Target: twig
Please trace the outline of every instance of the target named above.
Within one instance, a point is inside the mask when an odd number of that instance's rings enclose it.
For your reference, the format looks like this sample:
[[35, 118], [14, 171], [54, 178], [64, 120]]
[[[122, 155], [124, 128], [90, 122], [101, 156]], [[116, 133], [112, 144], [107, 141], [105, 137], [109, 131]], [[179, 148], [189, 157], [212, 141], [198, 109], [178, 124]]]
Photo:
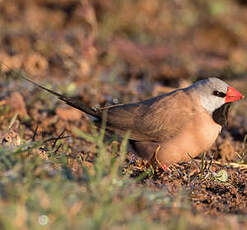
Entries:
[[52, 146], [52, 148], [55, 148], [56, 144], [59, 139], [61, 139], [61, 138], [63, 135], [65, 131], [65, 129], [63, 129], [63, 130], [58, 136], [55, 140]]
[[51, 141], [63, 139], [71, 137], [72, 136], [65, 136], [63, 137], [52, 137], [45, 140], [42, 142], [45, 143]]
[[[212, 160], [212, 163], [223, 166], [229, 166], [235, 168], [240, 168], [247, 169], [247, 164], [240, 163], [230, 162], [222, 162], [214, 160]], [[195, 159], [195, 161], [199, 161], [199, 159]]]
[[34, 133], [32, 137], [32, 142], [34, 142], [37, 135], [38, 127], [38, 123], [34, 131]]
[[194, 158], [188, 153], [186, 154], [191, 158], [192, 162], [194, 162], [197, 166], [199, 169], [200, 171], [200, 166]]

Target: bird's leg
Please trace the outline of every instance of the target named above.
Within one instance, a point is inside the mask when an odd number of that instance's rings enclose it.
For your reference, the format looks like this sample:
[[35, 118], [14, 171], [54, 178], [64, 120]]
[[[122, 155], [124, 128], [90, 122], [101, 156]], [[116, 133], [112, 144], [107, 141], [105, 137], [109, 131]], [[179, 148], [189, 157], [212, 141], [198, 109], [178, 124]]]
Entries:
[[155, 162], [157, 162], [160, 167], [165, 171], [167, 170], [167, 169], [166, 165], [164, 165], [158, 160], [156, 156], [157, 156], [157, 154], [159, 151], [161, 147], [159, 144], [155, 151], [153, 156], [149, 161], [148, 163], [151, 165]]

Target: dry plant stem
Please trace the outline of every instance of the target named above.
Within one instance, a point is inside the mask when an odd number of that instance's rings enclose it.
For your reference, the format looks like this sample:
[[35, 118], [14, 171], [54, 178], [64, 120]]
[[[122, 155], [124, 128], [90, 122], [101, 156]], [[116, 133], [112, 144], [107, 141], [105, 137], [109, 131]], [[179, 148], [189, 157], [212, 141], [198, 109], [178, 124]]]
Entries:
[[[227, 163], [214, 160], [212, 160], [212, 164], [215, 164], [223, 166], [228, 166], [234, 168], [247, 169], [247, 164], [238, 163], [232, 162]], [[201, 160], [195, 159], [193, 160], [198, 161], [199, 161]]]
[[55, 147], [58, 140], [62, 137], [65, 132], [65, 129], [62, 130], [64, 131], [60, 132], [62, 133], [58, 135], [57, 139], [55, 139], [55, 140], [52, 147], [53, 149]]
[[200, 165], [198, 163], [190, 154], [191, 153], [187, 153], [187, 154], [190, 158], [192, 162], [194, 162], [199, 169], [200, 169]]
[[34, 131], [34, 133], [32, 137], [32, 142], [34, 142], [37, 135], [38, 127], [38, 123]]

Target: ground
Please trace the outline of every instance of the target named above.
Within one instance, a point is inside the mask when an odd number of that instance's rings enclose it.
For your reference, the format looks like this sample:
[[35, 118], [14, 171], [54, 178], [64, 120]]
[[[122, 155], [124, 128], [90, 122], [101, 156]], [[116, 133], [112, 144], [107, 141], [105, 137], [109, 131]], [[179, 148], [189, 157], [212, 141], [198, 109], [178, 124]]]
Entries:
[[0, 159], [0, 229], [156, 229], [242, 229], [247, 226], [247, 174], [246, 137], [247, 131], [246, 100], [235, 103], [231, 111], [228, 123], [210, 151], [189, 162], [173, 165], [165, 171], [155, 165], [151, 166], [145, 161], [126, 151], [126, 140], [104, 140], [104, 129], [97, 131], [85, 114], [64, 104], [55, 97], [43, 92], [24, 80], [19, 76], [24, 75], [45, 86], [64, 94], [77, 98], [93, 108], [117, 103], [134, 102], [188, 85], [197, 80], [212, 76], [220, 77], [245, 95], [247, 83], [245, 76], [247, 68], [246, 44], [247, 38], [247, 1], [228, 0], [204, 1], [192, 2], [188, 0], [180, 1], [139, 0], [135, 1], [91, 0], [22, 0], [0, 1], [0, 54], [1, 70], [0, 93], [0, 134], [1, 138]]

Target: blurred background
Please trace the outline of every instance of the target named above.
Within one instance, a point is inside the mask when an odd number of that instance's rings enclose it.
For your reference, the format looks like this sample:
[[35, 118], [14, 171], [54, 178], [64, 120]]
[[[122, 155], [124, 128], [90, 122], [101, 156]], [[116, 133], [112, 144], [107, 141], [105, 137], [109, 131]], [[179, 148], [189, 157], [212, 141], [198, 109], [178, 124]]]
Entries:
[[[82, 83], [92, 84], [96, 81], [101, 83], [108, 82], [122, 86], [148, 93], [156, 94], [164, 90], [160, 86], [169, 86], [176, 87], [185, 85], [196, 79], [212, 76], [217, 76], [226, 79], [240, 79], [245, 76], [247, 68], [247, 2], [243, 0], [214, 0], [210, 1], [200, 0], [195, 1], [185, 0], [123, 0], [10, 0], [6, 1], [0, 0], [0, 60], [11, 68], [21, 68], [34, 76], [54, 78], [60, 78], [60, 81]], [[98, 98], [97, 102], [106, 100]]]
[[[214, 0], [210, 1], [200, 0], [195, 1], [187, 0], [87, 0], [0, 0], [0, 53], [1, 71], [8, 74], [10, 69], [22, 69], [33, 79], [42, 84], [52, 84], [51, 88], [71, 96], [79, 96], [86, 103], [91, 106], [100, 106], [115, 103], [123, 103], [137, 101], [169, 91], [177, 87], [185, 87], [197, 80], [208, 77], [218, 77], [225, 80], [246, 95], [247, 49], [247, 1], [241, 0]], [[26, 99], [27, 106], [31, 109], [37, 104], [36, 99], [31, 100], [37, 93], [36, 88], [30, 96], [30, 83], [12, 80], [8, 80], [0, 82], [1, 93], [0, 97], [5, 97], [9, 92], [19, 90]], [[246, 103], [234, 103], [234, 112], [242, 116], [235, 118], [237, 125], [245, 127], [240, 136], [242, 141], [247, 129], [247, 121], [243, 115], [246, 115]], [[56, 110], [56, 114], [71, 120], [70, 113]], [[54, 108], [55, 98], [45, 101], [45, 107]], [[77, 111], [76, 119], [82, 117]], [[17, 100], [15, 96], [13, 101]]]

